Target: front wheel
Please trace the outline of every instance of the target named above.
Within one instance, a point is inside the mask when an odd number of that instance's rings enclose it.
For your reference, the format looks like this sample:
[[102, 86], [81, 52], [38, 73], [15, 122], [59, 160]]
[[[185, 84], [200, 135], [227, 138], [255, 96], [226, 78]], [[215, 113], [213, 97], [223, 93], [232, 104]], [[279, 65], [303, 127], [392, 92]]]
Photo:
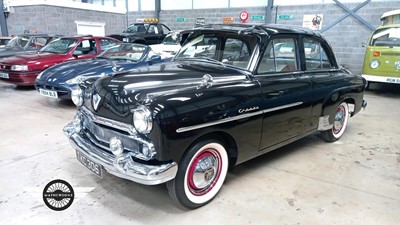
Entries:
[[350, 115], [349, 110], [348, 104], [346, 102], [342, 102], [336, 109], [332, 128], [328, 130], [324, 131], [321, 132], [321, 135], [324, 140], [328, 142], [334, 142], [340, 139], [340, 138], [343, 134], [347, 126], [348, 120]]
[[191, 209], [200, 207], [211, 201], [217, 194], [223, 185], [228, 169], [228, 156], [225, 148], [219, 141], [213, 140], [200, 141], [188, 150], [182, 158], [179, 164], [177, 174], [174, 180], [167, 182], [167, 186], [170, 197], [179, 205]]

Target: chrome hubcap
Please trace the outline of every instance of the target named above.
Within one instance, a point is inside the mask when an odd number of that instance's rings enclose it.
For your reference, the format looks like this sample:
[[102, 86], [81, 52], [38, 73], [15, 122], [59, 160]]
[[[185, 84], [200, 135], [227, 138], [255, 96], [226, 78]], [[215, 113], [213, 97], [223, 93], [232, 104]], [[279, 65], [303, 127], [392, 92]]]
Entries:
[[336, 134], [338, 134], [342, 129], [344, 125], [346, 116], [345, 114], [346, 112], [345, 108], [343, 106], [339, 106], [336, 112], [335, 118], [333, 126], [333, 132]]
[[209, 149], [199, 154], [196, 158], [195, 158], [190, 166], [188, 176], [188, 186], [190, 191], [195, 195], [203, 195], [212, 189], [215, 183], [217, 182], [221, 168], [220, 158], [219, 153], [212, 149]]

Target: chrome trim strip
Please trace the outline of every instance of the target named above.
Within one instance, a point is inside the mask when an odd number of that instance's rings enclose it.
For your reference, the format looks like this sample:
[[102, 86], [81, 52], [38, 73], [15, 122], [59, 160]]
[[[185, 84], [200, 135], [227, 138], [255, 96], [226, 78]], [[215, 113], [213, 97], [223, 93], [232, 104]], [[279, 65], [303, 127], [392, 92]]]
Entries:
[[256, 111], [258, 112], [249, 113], [237, 116], [226, 118], [216, 121], [202, 124], [191, 126], [179, 128], [175, 131], [178, 133], [182, 133], [185, 132], [202, 128], [216, 125], [229, 122], [246, 118], [262, 114], [264, 112], [260, 111]]
[[303, 104], [303, 102], [297, 102], [293, 103], [268, 109], [251, 113], [249, 113], [241, 115], [231, 117], [222, 119], [217, 121], [196, 125], [185, 127], [179, 128], [175, 131], [178, 133], [181, 133], [189, 131], [203, 128], [220, 124], [234, 121], [259, 115], [270, 112], [279, 110], [296, 106]]
[[303, 102], [297, 102], [289, 104], [276, 107], [264, 110], [263, 109], [263, 113], [266, 113], [279, 110], [288, 108], [296, 106], [303, 104]]
[[127, 132], [132, 135], [136, 135], [137, 134], [136, 130], [133, 125], [131, 125], [116, 121], [102, 117], [94, 115], [87, 107], [83, 106], [82, 108], [81, 106], [81, 111], [86, 115], [90, 117], [94, 122], [100, 124], [110, 127]]

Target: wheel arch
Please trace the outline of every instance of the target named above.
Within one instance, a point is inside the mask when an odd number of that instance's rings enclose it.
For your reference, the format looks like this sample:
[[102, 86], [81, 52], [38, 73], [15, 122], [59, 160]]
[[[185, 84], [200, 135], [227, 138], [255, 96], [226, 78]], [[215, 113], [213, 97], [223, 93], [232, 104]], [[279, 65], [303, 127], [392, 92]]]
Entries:
[[185, 150], [182, 155], [181, 158], [185, 155], [187, 151], [197, 143], [208, 139], [215, 139], [221, 142], [221, 143], [225, 148], [227, 152], [228, 156], [229, 164], [229, 169], [230, 169], [237, 164], [236, 163], [238, 157], [238, 153], [237, 144], [235, 140], [230, 134], [223, 131], [214, 131], [214, 132], [206, 134], [203, 135], [194, 140]]

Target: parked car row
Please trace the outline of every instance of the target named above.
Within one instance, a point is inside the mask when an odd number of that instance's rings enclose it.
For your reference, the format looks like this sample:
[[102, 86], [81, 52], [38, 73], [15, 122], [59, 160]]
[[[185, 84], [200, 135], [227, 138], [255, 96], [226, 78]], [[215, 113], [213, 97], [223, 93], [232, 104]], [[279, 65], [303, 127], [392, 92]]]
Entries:
[[70, 99], [72, 88], [82, 79], [86, 77], [98, 77], [128, 70], [141, 66], [162, 62], [171, 59], [172, 55], [167, 55], [162, 52], [155, 53], [149, 46], [141, 44], [124, 43], [109, 37], [80, 36], [70, 37], [61, 37], [50, 35], [29, 35], [27, 36], [19, 36], [11, 40], [8, 46], [3, 51], [4, 57], [0, 61], [0, 80], [6, 82], [15, 84], [21, 86], [35, 86], [39, 93], [45, 96], [56, 98], [65, 98]]

